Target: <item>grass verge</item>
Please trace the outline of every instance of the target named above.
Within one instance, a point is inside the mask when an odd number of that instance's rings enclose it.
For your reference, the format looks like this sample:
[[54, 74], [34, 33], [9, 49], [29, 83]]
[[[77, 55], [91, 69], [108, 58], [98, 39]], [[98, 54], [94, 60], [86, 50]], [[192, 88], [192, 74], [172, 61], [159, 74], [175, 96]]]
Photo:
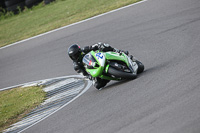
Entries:
[[38, 87], [34, 86], [35, 87], [16, 88], [10, 90], [0, 91], [0, 132], [7, 128], [12, 124], [15, 123], [22, 118], [28, 113], [42, 102], [45, 98], [45, 93], [42, 89], [42, 87]]
[[124, 6], [137, 2], [142, 0], [57, 0], [48, 5], [45, 5], [42, 3], [32, 9], [25, 9], [21, 14], [8, 17], [1, 17], [4, 18], [0, 20], [0, 47], [7, 45], [11, 43], [25, 39], [45, 32], [64, 26], [95, 16], [118, 8]]

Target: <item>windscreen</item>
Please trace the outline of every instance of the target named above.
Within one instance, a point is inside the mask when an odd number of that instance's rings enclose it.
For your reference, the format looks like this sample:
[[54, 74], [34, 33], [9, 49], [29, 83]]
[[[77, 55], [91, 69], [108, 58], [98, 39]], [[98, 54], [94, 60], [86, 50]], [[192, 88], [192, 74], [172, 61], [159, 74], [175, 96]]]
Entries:
[[86, 65], [88, 66], [86, 67], [93, 68], [94, 61], [95, 63], [96, 61], [94, 57], [93, 57], [91, 53], [89, 53], [85, 55], [83, 59], [83, 63]]

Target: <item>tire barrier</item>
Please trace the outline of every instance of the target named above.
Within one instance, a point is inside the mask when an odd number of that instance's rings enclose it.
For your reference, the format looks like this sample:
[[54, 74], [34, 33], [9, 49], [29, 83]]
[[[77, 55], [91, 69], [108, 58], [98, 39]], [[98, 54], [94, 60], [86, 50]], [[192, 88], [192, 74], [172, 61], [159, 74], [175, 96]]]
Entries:
[[45, 5], [46, 5], [56, 0], [1, 0], [0, 3], [0, 12], [4, 12], [9, 11], [13, 12], [15, 14], [19, 13], [20, 11], [24, 10], [25, 7], [29, 8], [33, 8], [32, 7], [37, 5], [38, 4], [43, 1]]
[[5, 5], [8, 7], [15, 5], [19, 3], [24, 2], [24, 0], [5, 0]]
[[5, 6], [6, 8], [5, 3], [5, 2], [6, 1], [2, 0], [0, 2], [0, 16], [2, 12], [3, 14], [5, 11]]
[[24, 9], [25, 5], [25, 0], [5, 0], [5, 4], [8, 12], [9, 11], [10, 11], [14, 13], [15, 14], [19, 13], [20, 9], [22, 11]]
[[50, 3], [56, 0], [44, 0], [45, 5]]
[[29, 8], [30, 8], [38, 4], [44, 0], [25, 0], [25, 5]]

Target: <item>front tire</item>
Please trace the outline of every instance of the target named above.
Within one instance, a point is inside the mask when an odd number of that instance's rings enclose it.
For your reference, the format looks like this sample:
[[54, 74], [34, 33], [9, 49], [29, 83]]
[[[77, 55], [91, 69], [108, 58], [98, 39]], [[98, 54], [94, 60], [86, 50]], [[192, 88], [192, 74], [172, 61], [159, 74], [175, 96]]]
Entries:
[[128, 79], [130, 79], [131, 80], [136, 78], [138, 76], [136, 74], [132, 73], [124, 72], [116, 69], [112, 67], [109, 67], [108, 72], [108, 74], [112, 75], [117, 78]]
[[137, 75], [138, 74], [139, 74], [143, 72], [144, 70], [144, 66], [140, 61], [136, 60], [135, 62], [137, 63], [138, 67]]

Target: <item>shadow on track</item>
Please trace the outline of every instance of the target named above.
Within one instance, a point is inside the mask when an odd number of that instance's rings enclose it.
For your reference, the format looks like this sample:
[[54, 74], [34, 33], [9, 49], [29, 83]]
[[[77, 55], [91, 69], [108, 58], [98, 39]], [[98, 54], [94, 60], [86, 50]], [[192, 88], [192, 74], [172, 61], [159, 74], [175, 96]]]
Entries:
[[163, 70], [163, 68], [165, 68], [172, 64], [174, 62], [169, 61], [167, 62], [165, 62], [154, 66], [149, 68], [145, 69], [143, 73], [139, 74], [137, 78], [139, 78], [141, 76], [148, 75], [149, 74]]

